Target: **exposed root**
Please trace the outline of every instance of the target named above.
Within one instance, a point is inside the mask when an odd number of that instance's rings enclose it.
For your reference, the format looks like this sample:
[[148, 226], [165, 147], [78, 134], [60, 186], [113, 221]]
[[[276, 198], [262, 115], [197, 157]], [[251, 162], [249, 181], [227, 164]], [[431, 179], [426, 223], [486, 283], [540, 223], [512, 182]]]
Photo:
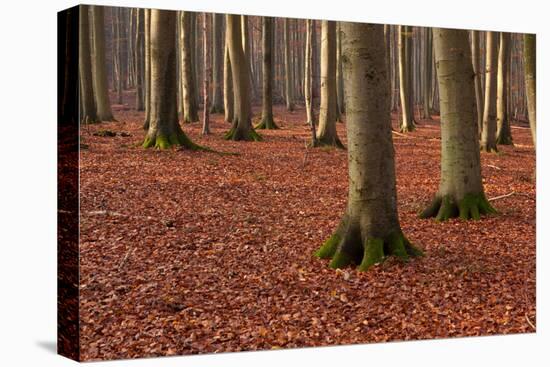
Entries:
[[481, 144], [480, 147], [480, 151], [490, 153], [498, 153], [498, 150], [496, 144], [494, 146], [486, 144]]
[[496, 142], [497, 145], [514, 145], [512, 138], [510, 135], [502, 134], [498, 136]]
[[146, 148], [167, 149], [173, 146], [178, 146], [187, 149], [195, 151], [203, 150], [206, 151], [210, 151], [210, 149], [198, 145], [191, 141], [183, 131], [180, 130], [175, 133], [168, 135], [157, 134], [155, 137], [146, 136], [142, 144], [142, 148]]
[[445, 195], [443, 196], [437, 195], [426, 209], [420, 213], [419, 217], [424, 219], [426, 218], [435, 217], [437, 221], [444, 221], [449, 219], [458, 217], [464, 220], [479, 220], [481, 215], [488, 214], [488, 215], [498, 213], [491, 205], [483, 193], [479, 193], [477, 194], [467, 194], [457, 203], [452, 195]]
[[256, 129], [263, 129], [270, 130], [279, 129], [279, 128], [276, 124], [273, 119], [264, 118], [255, 128]]
[[423, 253], [409, 242], [400, 230], [394, 232], [384, 238], [369, 237], [365, 239], [362, 238], [361, 233], [357, 225], [350, 224], [344, 219], [335, 232], [323, 244], [313, 255], [322, 259], [331, 259], [329, 267], [335, 269], [342, 268], [352, 264], [357, 265], [357, 270], [362, 271], [368, 270], [373, 265], [380, 263], [390, 256], [394, 256], [402, 261], [406, 261], [413, 257], [423, 256]]
[[400, 130], [398, 130], [402, 133], [405, 133], [414, 131], [416, 129], [416, 125], [413, 123], [405, 125], [402, 124], [400, 127]]
[[334, 137], [328, 137], [330, 138], [325, 137], [321, 137], [321, 138], [317, 137], [314, 142], [310, 143], [312, 147], [318, 147], [329, 146], [338, 148], [342, 149], [346, 149], [345, 147], [338, 137]]
[[241, 130], [237, 128], [231, 128], [224, 136], [225, 140], [242, 141], [262, 141], [262, 137], [253, 129], [252, 128], [246, 133]]

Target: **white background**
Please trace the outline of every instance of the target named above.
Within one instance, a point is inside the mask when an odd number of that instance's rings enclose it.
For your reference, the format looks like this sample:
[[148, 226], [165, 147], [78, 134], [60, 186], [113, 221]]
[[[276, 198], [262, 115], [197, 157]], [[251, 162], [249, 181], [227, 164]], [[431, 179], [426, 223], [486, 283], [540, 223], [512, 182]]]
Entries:
[[[0, 127], [0, 187], [0, 366], [66, 366], [74, 363], [55, 354], [56, 326], [56, 12], [77, 3], [61, 0], [38, 2], [12, 0], [3, 3], [0, 13]], [[305, 18], [366, 21], [387, 23], [501, 30], [538, 33], [538, 125], [537, 260], [537, 334], [392, 343], [293, 350], [178, 357], [97, 363], [93, 365], [128, 366], [260, 366], [281, 366], [299, 365], [332, 366], [344, 364], [363, 365], [484, 366], [537, 366], [549, 363], [548, 302], [550, 291], [548, 287], [549, 261], [548, 208], [548, 170], [544, 168], [546, 159], [550, 157], [543, 139], [548, 136], [547, 74], [544, 70], [550, 66], [548, 49], [550, 14], [543, 1], [525, 0], [506, 1], [470, 0], [435, 1], [391, 0], [363, 1], [339, 0], [330, 2], [295, 0], [234, 0], [148, 1], [95, 2], [99, 4], [166, 8], [298, 17]]]

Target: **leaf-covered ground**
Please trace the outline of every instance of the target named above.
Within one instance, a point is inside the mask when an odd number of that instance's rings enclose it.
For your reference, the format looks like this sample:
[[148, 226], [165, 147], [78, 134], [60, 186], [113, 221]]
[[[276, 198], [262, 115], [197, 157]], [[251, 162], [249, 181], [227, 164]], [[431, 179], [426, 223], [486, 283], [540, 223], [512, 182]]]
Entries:
[[[524, 125], [512, 127], [515, 147], [500, 147], [500, 154], [482, 154], [482, 168], [487, 198], [515, 193], [491, 202], [501, 214], [474, 222], [455, 220], [443, 223], [418, 219], [416, 214], [431, 200], [439, 181], [439, 123], [423, 121], [416, 131], [406, 135], [394, 134], [399, 211], [403, 231], [413, 243], [425, 251], [426, 256], [407, 263], [389, 260], [362, 274], [351, 268], [335, 271], [311, 255], [333, 231], [345, 207], [348, 181], [346, 151], [330, 149], [305, 149], [310, 135], [303, 109], [288, 114], [281, 106], [275, 111], [280, 130], [262, 132], [263, 142], [228, 142], [221, 138], [228, 128], [221, 115], [212, 115], [212, 136], [200, 136], [200, 123], [186, 124], [182, 128], [197, 143], [236, 155], [223, 155], [207, 152], [145, 150], [135, 146], [143, 137], [143, 114], [122, 106], [114, 106], [117, 122], [82, 127], [81, 177], [80, 318], [82, 358], [87, 360], [220, 352], [531, 332], [535, 326], [535, 156], [529, 131]], [[92, 135], [106, 129], [116, 133], [115, 137]], [[339, 136], [345, 141], [345, 124], [338, 124]]]

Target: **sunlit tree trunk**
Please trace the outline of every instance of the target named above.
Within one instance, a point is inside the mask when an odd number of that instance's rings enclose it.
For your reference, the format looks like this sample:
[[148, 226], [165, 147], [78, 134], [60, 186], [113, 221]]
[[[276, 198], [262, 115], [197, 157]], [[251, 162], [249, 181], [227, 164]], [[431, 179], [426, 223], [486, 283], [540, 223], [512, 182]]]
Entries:
[[408, 40], [411, 36], [411, 31], [409, 26], [399, 26], [398, 31], [399, 32], [398, 39], [399, 74], [400, 86], [401, 113], [402, 119], [400, 130], [403, 132], [413, 131], [415, 127], [413, 122], [411, 101], [410, 97], [411, 93], [411, 89], [409, 73], [410, 69], [409, 66], [410, 60], [409, 55], [410, 50], [408, 46], [409, 41]]
[[533, 138], [533, 142], [536, 148], [536, 34], [524, 34], [523, 38], [524, 44], [523, 52], [524, 62], [525, 85], [528, 109], [529, 121]]
[[116, 59], [115, 66], [116, 64], [117, 85], [116, 89], [117, 93], [117, 103], [122, 105], [123, 101], [124, 77], [122, 62], [123, 64], [122, 46], [122, 42], [121, 21], [121, 17], [122, 9], [118, 7], [113, 8], [114, 13], [115, 35], [114, 33], [115, 40], [114, 38], [115, 45]]
[[262, 51], [263, 57], [262, 80], [262, 115], [260, 124], [255, 128], [260, 129], [276, 129], [277, 127], [273, 119], [273, 109], [272, 105], [273, 95], [273, 90], [272, 86], [273, 80], [273, 54], [272, 50], [273, 38], [273, 18], [269, 17], [262, 17]]
[[224, 64], [223, 68], [224, 80], [224, 108], [225, 116], [224, 118], [226, 122], [232, 122], [234, 115], [234, 99], [232, 86], [233, 84], [232, 77], [231, 64], [227, 39], [227, 29], [224, 44]]
[[403, 260], [423, 254], [412, 245], [402, 233], [398, 217], [394, 153], [390, 121], [390, 95], [382, 25], [342, 22], [343, 72], [345, 87], [345, 103], [347, 107], [348, 164], [349, 176], [347, 208], [337, 229], [315, 254], [321, 258], [331, 258], [330, 268], [341, 268], [351, 264], [358, 265], [358, 270], [365, 271], [388, 256], [395, 256]]
[[202, 13], [203, 23], [203, 64], [204, 62], [203, 71], [203, 93], [204, 97], [203, 106], [203, 119], [202, 134], [206, 135], [210, 134], [210, 129], [209, 102], [210, 104], [209, 98], [210, 90], [209, 90], [211, 75], [212, 70], [210, 66], [210, 54], [209, 50], [210, 48], [208, 36], [208, 21], [209, 13]]
[[336, 72], [336, 22], [323, 20], [322, 22], [321, 51], [321, 97], [318, 129], [317, 130], [316, 145], [329, 145], [343, 148], [343, 145], [338, 137], [336, 127], [337, 114], [336, 107], [337, 109]]
[[135, 65], [136, 73], [136, 108], [139, 112], [144, 110], [144, 9], [137, 9], [136, 24], [135, 60], [136, 66]]
[[475, 123], [475, 96], [474, 77], [468, 35], [468, 31], [451, 29], [433, 28], [433, 35], [437, 72], [440, 94], [441, 126], [441, 172], [439, 190], [431, 204], [420, 214], [422, 218], [434, 217], [439, 221], [443, 221], [453, 217], [459, 217], [463, 219], [479, 219], [481, 214], [488, 214], [495, 213], [485, 196], [482, 183], [479, 145], [477, 127]]
[[148, 131], [142, 145], [146, 148], [153, 147], [161, 149], [165, 149], [174, 145], [184, 147], [193, 150], [201, 149], [186, 136], [178, 123], [177, 108], [176, 31], [177, 12], [171, 11], [151, 9], [150, 15], [151, 88], [150, 105], [150, 121]]
[[306, 20], [306, 38], [305, 61], [305, 65], [304, 90], [306, 113], [307, 122], [312, 128], [312, 142], [315, 146], [316, 135], [315, 137], [315, 128], [314, 123], [315, 119], [313, 107], [313, 102], [312, 91], [313, 87], [312, 74], [313, 57], [312, 53], [313, 49], [312, 40], [313, 42], [313, 28], [315, 27], [314, 20]]
[[182, 31], [182, 50], [183, 54], [182, 61], [182, 68], [181, 70], [183, 78], [183, 122], [194, 122], [199, 121], [196, 100], [195, 78], [193, 76], [193, 66], [192, 68], [193, 56], [191, 51], [192, 43], [191, 45], [192, 31], [192, 18], [197, 14], [185, 11], [183, 13], [181, 21], [183, 22]]
[[150, 18], [151, 16], [151, 9], [144, 9], [144, 58], [145, 56], [144, 64], [144, 68], [145, 94], [144, 98], [145, 108], [145, 117], [143, 127], [146, 131], [149, 127], [150, 116], [151, 94], [151, 28]]
[[482, 135], [481, 134], [483, 123], [483, 111], [484, 107], [483, 102], [483, 90], [481, 84], [480, 56], [479, 31], [471, 31], [471, 38], [472, 60], [473, 65], [475, 89], [476, 109], [476, 114], [478, 129], [478, 135]]
[[483, 120], [481, 139], [481, 149], [486, 152], [497, 152], [496, 139], [496, 98], [497, 76], [497, 60], [498, 56], [497, 52], [498, 46], [498, 32], [487, 32], [486, 41], [486, 57], [485, 80], [485, 96]]
[[289, 27], [289, 20], [286, 18], [283, 19], [284, 25], [284, 55], [285, 85], [285, 95], [286, 107], [288, 111], [294, 111], [293, 94], [293, 88], [292, 90], [293, 82], [291, 68], [290, 40]]
[[235, 140], [260, 140], [260, 136], [253, 129], [251, 123], [250, 77], [249, 68], [249, 61], [245, 56], [242, 44], [241, 20], [239, 15], [226, 15], [226, 34], [229, 52], [231, 66], [233, 86], [234, 109], [234, 113], [231, 130], [225, 136], [226, 139]]
[[508, 89], [510, 49], [510, 33], [501, 32], [498, 59], [497, 93], [497, 118], [496, 122], [497, 126], [496, 139], [496, 144], [507, 145], [513, 145], [510, 124], [508, 113]]
[[212, 20], [212, 26], [213, 30], [212, 35], [212, 90], [212, 99], [210, 111], [212, 113], [223, 113], [224, 111], [222, 88], [223, 61], [222, 60], [224, 53], [224, 44], [222, 34], [223, 18], [223, 14], [214, 14]]
[[424, 42], [423, 43], [424, 48], [422, 68], [423, 72], [422, 85], [422, 103], [423, 101], [422, 118], [425, 119], [431, 119], [430, 103], [431, 97], [432, 73], [432, 61], [433, 57], [432, 52], [432, 28], [423, 28], [423, 38]]
[[338, 21], [337, 25], [336, 44], [336, 51], [337, 57], [336, 66], [337, 64], [336, 71], [337, 93], [337, 120], [342, 122], [343, 114], [345, 113], [344, 94], [344, 89], [342, 67], [342, 52], [341, 39], [340, 24]]
[[94, 100], [94, 96], [92, 72], [91, 59], [90, 30], [89, 15], [89, 6], [85, 5], [80, 5], [79, 34], [79, 69], [80, 91], [80, 123], [94, 123], [99, 121]]

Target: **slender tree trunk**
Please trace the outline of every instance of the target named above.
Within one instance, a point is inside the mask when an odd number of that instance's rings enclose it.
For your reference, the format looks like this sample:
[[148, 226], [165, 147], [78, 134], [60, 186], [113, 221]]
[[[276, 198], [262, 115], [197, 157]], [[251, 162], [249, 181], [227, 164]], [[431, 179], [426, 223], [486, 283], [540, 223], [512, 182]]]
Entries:
[[285, 80], [285, 95], [286, 107], [289, 112], [294, 110], [293, 96], [292, 89], [293, 83], [291, 69], [290, 41], [289, 26], [289, 20], [286, 18], [283, 19], [284, 25], [284, 58]]
[[312, 145], [315, 146], [316, 145], [315, 122], [314, 124], [315, 119], [313, 105], [312, 88], [313, 90], [312, 74], [313, 54], [312, 56], [313, 47], [312, 42], [313, 30], [315, 26], [314, 20], [306, 20], [306, 38], [305, 61], [305, 71], [304, 90], [307, 124], [312, 127]]
[[196, 99], [195, 79], [193, 75], [194, 69], [192, 65], [193, 57], [191, 50], [193, 46], [192, 45], [191, 38], [193, 38], [192, 30], [193, 18], [196, 18], [196, 14], [185, 11], [182, 16], [183, 27], [182, 28], [182, 47], [183, 57], [182, 62], [183, 84], [183, 122], [194, 122], [199, 121]]
[[498, 60], [497, 93], [497, 122], [496, 143], [503, 145], [513, 145], [508, 110], [508, 88], [509, 74], [508, 76], [510, 53], [510, 33], [501, 32]]
[[139, 112], [144, 110], [144, 9], [137, 9], [136, 24], [135, 58], [136, 80], [136, 108]]
[[483, 90], [481, 86], [480, 54], [479, 31], [472, 31], [471, 34], [472, 42], [471, 42], [473, 70], [474, 70], [474, 75], [476, 106], [476, 113], [478, 129], [478, 133], [479, 137], [481, 134], [483, 123]]
[[497, 62], [498, 36], [498, 32], [487, 32], [486, 41], [486, 53], [485, 86], [485, 98], [483, 120], [483, 125], [481, 137], [481, 150], [488, 152], [497, 152], [496, 137], [496, 98], [497, 76]]
[[223, 61], [222, 63], [223, 51], [223, 39], [222, 34], [223, 18], [223, 14], [213, 14], [212, 25], [213, 30], [212, 35], [212, 69], [213, 73], [212, 90], [212, 100], [210, 112], [213, 113], [224, 113], [224, 108], [222, 90], [222, 69]]
[[459, 217], [463, 219], [479, 219], [481, 214], [488, 214], [495, 213], [485, 196], [482, 184], [480, 157], [477, 127], [475, 123], [475, 95], [474, 76], [467, 30], [433, 28], [435, 55], [440, 93], [441, 125], [441, 176], [439, 190], [431, 204], [421, 215], [422, 218], [435, 217], [439, 221], [443, 221], [453, 217]]
[[272, 105], [273, 95], [272, 85], [273, 79], [273, 54], [272, 50], [273, 38], [273, 18], [269, 17], [262, 17], [262, 48], [263, 58], [262, 81], [262, 87], [263, 91], [262, 96], [262, 116], [260, 124], [255, 128], [260, 129], [278, 129], [273, 119], [273, 109]]
[[524, 64], [525, 89], [526, 91], [528, 111], [529, 121], [533, 139], [534, 146], [536, 147], [536, 34], [524, 34], [523, 38], [524, 46], [523, 50]]
[[123, 101], [124, 77], [122, 67], [123, 58], [122, 53], [121, 28], [121, 15], [122, 9], [115, 7], [114, 10], [115, 20], [114, 18], [115, 30], [115, 41], [116, 62], [117, 88], [116, 86], [117, 94], [117, 103], [122, 105]]
[[79, 68], [80, 90], [80, 104], [81, 106], [80, 123], [94, 123], [99, 121], [94, 100], [94, 96], [92, 72], [91, 59], [90, 30], [89, 15], [89, 5], [80, 5], [79, 36]]
[[363, 271], [380, 262], [387, 256], [395, 256], [403, 260], [423, 254], [411, 244], [402, 233], [398, 217], [394, 153], [390, 121], [390, 102], [388, 86], [388, 77], [382, 25], [345, 22], [342, 26], [343, 40], [343, 70], [345, 86], [345, 103], [347, 107], [347, 123], [349, 182], [347, 208], [338, 227], [334, 233], [314, 255], [323, 258], [331, 258], [330, 268], [341, 268], [351, 264], [358, 264], [358, 270]]
[[433, 57], [432, 52], [432, 28], [424, 28], [423, 31], [424, 43], [423, 41], [424, 48], [422, 69], [423, 71], [422, 94], [422, 100], [423, 104], [422, 117], [424, 119], [431, 119], [431, 113], [430, 108], [432, 77], [431, 73], [432, 69], [432, 61]]
[[150, 121], [151, 92], [151, 24], [150, 20], [151, 14], [151, 9], [144, 9], [144, 56], [145, 54], [144, 66], [145, 76], [144, 74], [145, 86], [145, 96], [144, 100], [145, 104], [145, 118], [143, 126], [145, 130], [149, 129]]
[[208, 38], [208, 13], [202, 13], [203, 21], [203, 59], [204, 64], [203, 71], [204, 75], [203, 82], [203, 93], [204, 97], [203, 108], [203, 121], [202, 134], [206, 135], [210, 134], [209, 97], [209, 90], [211, 75], [212, 71], [210, 65], [210, 57], [209, 50], [210, 48]]
[[408, 56], [409, 54], [408, 40], [411, 36], [410, 27], [406, 26], [399, 26], [399, 41], [398, 45], [399, 65], [400, 93], [402, 120], [400, 130], [403, 132], [413, 131], [415, 127], [413, 122], [411, 101], [410, 97], [411, 91], [409, 72], [410, 71], [409, 66], [410, 60]]
[[323, 145], [329, 145], [344, 148], [337, 134], [336, 126], [337, 114], [337, 104], [336, 100], [337, 96], [336, 85], [336, 22], [323, 20], [322, 22], [321, 65], [321, 98], [319, 120], [316, 143], [318, 146]]
[[337, 67], [336, 70], [337, 92], [337, 120], [341, 122], [343, 121], [343, 114], [345, 113], [344, 98], [344, 89], [342, 69], [342, 52], [341, 39], [340, 22], [337, 23], [336, 46], [337, 59], [336, 63]]
[[224, 75], [224, 102], [225, 122], [233, 122], [234, 114], [234, 99], [232, 85], [233, 85], [232, 76], [231, 65], [229, 53], [229, 49], [227, 39], [227, 29], [226, 32], [226, 38], [224, 50], [224, 69], [223, 67]]
[[239, 15], [226, 15], [226, 41], [228, 45], [231, 66], [233, 86], [234, 110], [233, 122], [230, 131], [226, 134], [225, 138], [229, 140], [261, 140], [260, 136], [253, 129], [251, 123], [250, 77], [249, 66], [249, 61], [245, 56], [242, 44], [241, 20]]
[[105, 46], [105, 39], [104, 6], [91, 6], [93, 42], [94, 56], [91, 60], [93, 81], [93, 88], [98, 121], [114, 121], [114, 119], [109, 98], [108, 83], [106, 69]]
[[165, 149], [174, 145], [181, 146], [193, 150], [203, 149], [191, 141], [185, 134], [178, 123], [177, 109], [176, 32], [177, 13], [173, 11], [151, 9], [150, 14], [151, 80], [150, 113], [150, 121], [148, 131], [143, 143], [144, 148], [154, 147], [161, 149]]

